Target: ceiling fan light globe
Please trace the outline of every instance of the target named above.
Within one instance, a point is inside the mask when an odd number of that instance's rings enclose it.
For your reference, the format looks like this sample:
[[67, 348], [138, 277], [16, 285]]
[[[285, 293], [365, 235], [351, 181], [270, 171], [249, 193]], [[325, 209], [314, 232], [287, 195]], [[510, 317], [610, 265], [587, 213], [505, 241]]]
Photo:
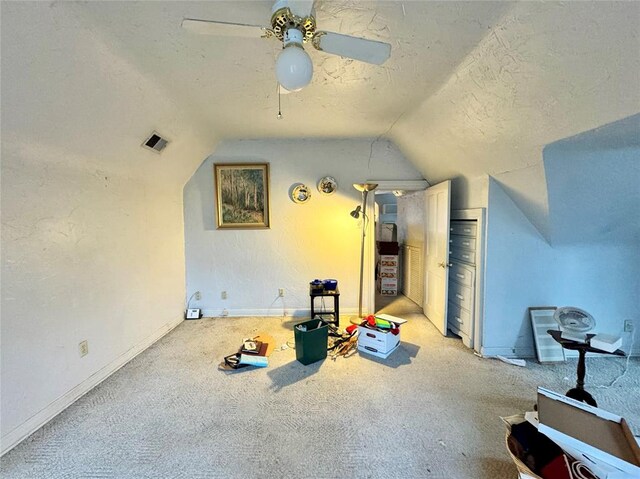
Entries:
[[280, 53], [276, 62], [276, 76], [279, 83], [288, 91], [298, 91], [309, 84], [312, 78], [313, 72], [313, 65], [309, 56], [302, 47], [295, 44], [290, 44]]

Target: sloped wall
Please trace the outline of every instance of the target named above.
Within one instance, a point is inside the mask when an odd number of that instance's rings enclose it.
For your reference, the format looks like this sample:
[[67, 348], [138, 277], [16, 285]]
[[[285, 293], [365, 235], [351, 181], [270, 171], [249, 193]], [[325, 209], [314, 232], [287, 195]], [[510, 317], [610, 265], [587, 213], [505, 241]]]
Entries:
[[640, 157], [640, 114], [632, 116], [548, 145], [544, 150], [544, 163], [547, 185], [549, 206], [550, 242], [557, 245], [602, 243], [613, 244], [626, 243], [640, 245]]
[[[596, 319], [597, 331], [621, 335], [624, 320], [634, 320], [636, 331], [640, 324], [637, 303], [637, 294], [640, 289], [640, 256], [635, 245], [624, 241], [550, 246], [497, 182], [492, 177], [489, 182], [485, 292], [485, 310], [482, 354], [493, 356], [499, 354], [508, 356], [535, 357], [530, 323], [527, 308], [533, 306], [575, 306], [590, 312]], [[624, 336], [624, 347], [628, 350], [631, 345], [631, 334]], [[636, 342], [633, 354], [638, 354], [640, 350]]]
[[[283, 315], [306, 314], [309, 309], [309, 280], [333, 278], [339, 281], [342, 314], [353, 314], [357, 309], [359, 274], [361, 223], [348, 215], [361, 201], [360, 193], [351, 185], [369, 178], [395, 180], [423, 179], [416, 170], [390, 142], [368, 140], [245, 140], [225, 142], [202, 164], [184, 188], [184, 204], [187, 287], [189, 295], [198, 290], [202, 293], [201, 301], [192, 301], [192, 306], [203, 308], [208, 316], [233, 315]], [[267, 230], [216, 230], [213, 163], [238, 163], [242, 162], [269, 162], [271, 175], [271, 228]], [[291, 185], [300, 182], [311, 188], [312, 196], [307, 204], [294, 204], [288, 195]], [[338, 192], [328, 196], [320, 194], [316, 187], [318, 180], [326, 175], [332, 175], [338, 182]], [[372, 259], [370, 250], [365, 260], [371, 274]], [[278, 287], [285, 290], [285, 298], [278, 298]], [[227, 300], [221, 298], [221, 291], [227, 291]], [[368, 295], [365, 289], [364, 306]], [[368, 212], [373, 219], [373, 208]]]

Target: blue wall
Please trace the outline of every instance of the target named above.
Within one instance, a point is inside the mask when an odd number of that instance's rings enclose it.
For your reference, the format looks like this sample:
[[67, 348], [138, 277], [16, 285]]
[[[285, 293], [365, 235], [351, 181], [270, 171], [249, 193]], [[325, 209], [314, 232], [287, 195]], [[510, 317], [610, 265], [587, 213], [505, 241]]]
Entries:
[[[633, 319], [636, 332], [640, 326], [640, 317], [637, 300], [640, 295], [640, 253], [636, 244], [622, 241], [550, 246], [497, 182], [491, 177], [489, 181], [485, 286], [485, 308], [483, 340], [483, 354], [534, 357], [533, 341], [527, 308], [534, 306], [575, 306], [590, 312], [596, 319], [598, 331], [616, 334], [621, 333], [624, 319]], [[626, 335], [623, 347], [629, 348], [631, 337]], [[634, 347], [634, 354], [640, 353], [639, 339]]]

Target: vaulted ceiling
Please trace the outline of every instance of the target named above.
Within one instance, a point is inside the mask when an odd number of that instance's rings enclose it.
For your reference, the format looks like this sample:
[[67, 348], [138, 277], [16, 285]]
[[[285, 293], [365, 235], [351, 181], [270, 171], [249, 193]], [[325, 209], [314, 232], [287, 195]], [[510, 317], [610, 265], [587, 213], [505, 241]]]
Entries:
[[[300, 92], [282, 96], [283, 119], [277, 120], [278, 100], [273, 66], [281, 45], [273, 39], [227, 38], [195, 35], [179, 27], [183, 16], [268, 25], [272, 1], [156, 2], [3, 2], [2, 7], [2, 149], [39, 161], [58, 161], [184, 183], [220, 140], [237, 138], [350, 137], [387, 138], [393, 140], [431, 183], [458, 176], [472, 178], [485, 174], [494, 175], [542, 233], [549, 229], [547, 187], [542, 150], [546, 145], [640, 112], [640, 2], [532, 2], [316, 1], [318, 28], [390, 42], [392, 57], [381, 67], [331, 56], [308, 48], [316, 70], [311, 85]], [[155, 129], [173, 141], [160, 157], [139, 147], [146, 134]], [[625, 135], [638, 135], [632, 127]]]

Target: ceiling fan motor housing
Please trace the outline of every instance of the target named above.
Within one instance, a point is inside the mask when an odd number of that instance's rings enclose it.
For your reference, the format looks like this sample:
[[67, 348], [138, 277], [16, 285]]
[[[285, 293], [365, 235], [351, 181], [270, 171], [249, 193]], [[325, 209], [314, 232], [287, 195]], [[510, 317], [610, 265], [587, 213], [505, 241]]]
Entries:
[[300, 31], [302, 35], [302, 41], [305, 43], [312, 40], [316, 30], [316, 21], [312, 14], [306, 17], [301, 17], [294, 14], [288, 6], [281, 7], [276, 9], [280, 4], [287, 5], [286, 1], [282, 2], [276, 2], [272, 16], [271, 23], [274, 36], [281, 40], [286, 41], [286, 32], [290, 29], [294, 29]]

